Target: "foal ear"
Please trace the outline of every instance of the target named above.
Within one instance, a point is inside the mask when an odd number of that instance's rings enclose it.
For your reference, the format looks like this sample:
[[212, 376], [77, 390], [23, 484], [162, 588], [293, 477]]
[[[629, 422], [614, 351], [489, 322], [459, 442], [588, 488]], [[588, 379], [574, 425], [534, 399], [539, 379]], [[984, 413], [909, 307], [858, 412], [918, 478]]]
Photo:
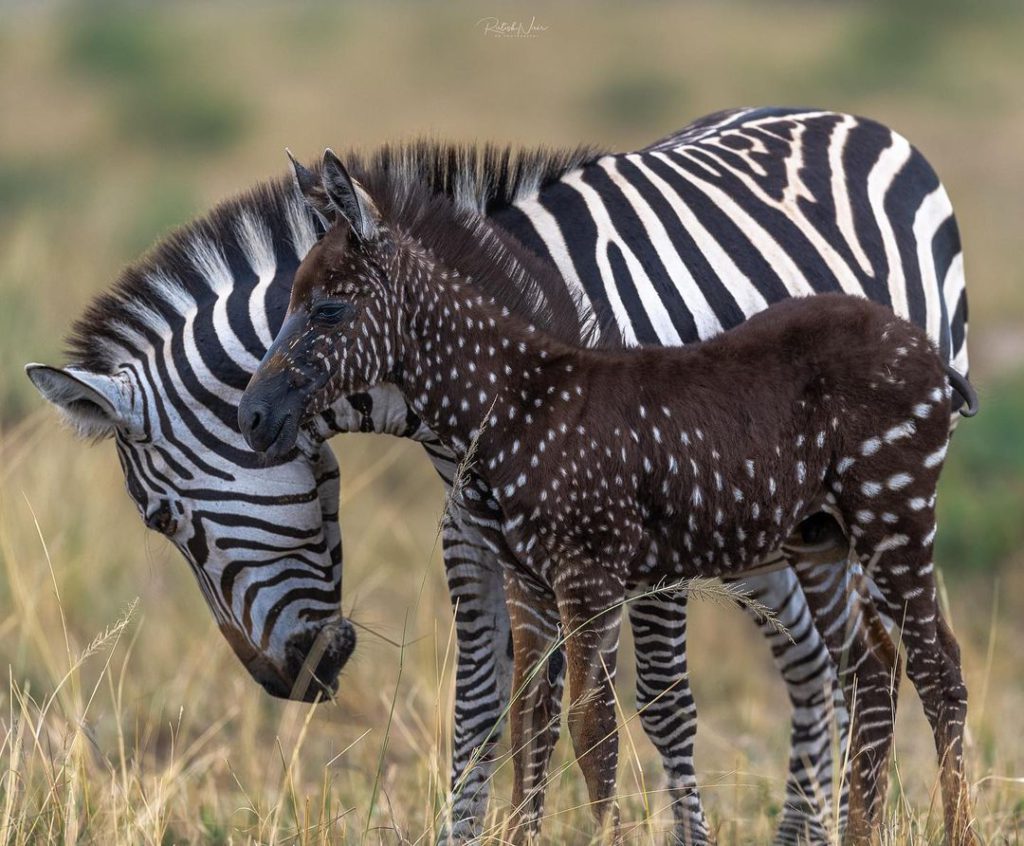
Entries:
[[293, 179], [298, 193], [302, 195], [311, 211], [316, 215], [322, 225], [324, 231], [328, 230], [336, 221], [337, 215], [320, 180], [314, 173], [297, 161], [290, 150], [286, 148], [286, 152], [292, 166]]
[[323, 188], [332, 206], [349, 224], [357, 237], [361, 240], [370, 240], [377, 232], [377, 211], [372, 200], [363, 188], [351, 178], [342, 163], [329, 147], [324, 153], [321, 180]]
[[72, 367], [60, 369], [40, 364], [26, 364], [26, 374], [43, 397], [57, 407], [63, 419], [73, 427], [81, 437], [101, 438], [111, 434], [117, 425], [129, 424], [134, 421], [130, 390], [125, 380], [115, 375], [109, 375]]

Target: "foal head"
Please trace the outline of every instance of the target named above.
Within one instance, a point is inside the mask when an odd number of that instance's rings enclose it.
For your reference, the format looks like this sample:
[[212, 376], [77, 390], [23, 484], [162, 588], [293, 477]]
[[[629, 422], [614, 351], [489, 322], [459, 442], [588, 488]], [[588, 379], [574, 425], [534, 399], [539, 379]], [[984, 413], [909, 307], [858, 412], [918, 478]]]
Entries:
[[254, 375], [239, 404], [239, 426], [252, 447], [273, 457], [287, 452], [295, 442], [302, 421], [325, 409], [339, 394], [354, 394], [380, 383], [394, 372], [398, 359], [400, 294], [391, 276], [398, 253], [393, 232], [380, 221], [375, 205], [363, 188], [355, 183], [332, 151], [325, 151], [321, 179], [292, 159], [295, 178], [305, 198], [327, 231], [310, 251], [296, 273], [286, 317], [279, 332]]

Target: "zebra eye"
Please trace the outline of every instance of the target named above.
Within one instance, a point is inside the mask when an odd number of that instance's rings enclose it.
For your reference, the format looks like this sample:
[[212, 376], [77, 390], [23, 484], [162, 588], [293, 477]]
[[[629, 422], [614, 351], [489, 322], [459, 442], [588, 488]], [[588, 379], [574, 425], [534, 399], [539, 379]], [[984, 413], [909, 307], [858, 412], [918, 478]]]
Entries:
[[328, 302], [316, 306], [313, 311], [313, 319], [320, 323], [329, 324], [335, 324], [339, 322], [350, 313], [351, 307], [348, 303]]
[[148, 514], [145, 519], [145, 523], [147, 527], [164, 535], [173, 535], [177, 530], [177, 522], [172, 511], [170, 504], [167, 500], [162, 500], [157, 508]]

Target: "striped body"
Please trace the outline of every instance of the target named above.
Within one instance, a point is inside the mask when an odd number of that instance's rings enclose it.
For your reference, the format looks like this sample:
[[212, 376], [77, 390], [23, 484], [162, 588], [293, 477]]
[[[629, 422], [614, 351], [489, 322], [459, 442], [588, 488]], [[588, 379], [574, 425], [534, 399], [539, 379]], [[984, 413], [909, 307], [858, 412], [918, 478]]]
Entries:
[[[600, 317], [614, 321], [628, 342], [675, 344], [706, 337], [795, 292], [860, 288], [926, 328], [958, 370], [966, 372], [965, 305], [958, 234], [947, 197], [927, 163], [900, 138], [876, 124], [830, 113], [759, 110], [714, 115], [641, 152], [585, 161], [542, 186], [525, 180], [503, 201], [460, 194], [457, 179], [440, 187], [468, 204], [486, 207], [493, 221], [557, 267], [570, 289]], [[338, 609], [340, 542], [334, 529], [337, 475], [327, 449], [311, 437], [302, 453], [266, 470], [245, 450], [235, 426], [233, 405], [281, 322], [292, 273], [315, 239], [313, 225], [293, 196], [280, 189], [230, 205], [131, 272], [143, 277], [131, 309], [103, 327], [76, 359], [93, 391], [131, 398], [113, 421], [131, 495], [147, 519], [157, 517], [165, 500], [176, 516], [170, 536], [190, 560], [231, 644], [248, 665], [287, 664], [289, 639], [319, 614], [330, 618]], [[510, 636], [499, 567], [479, 529], [457, 512], [445, 527], [445, 563], [456, 616], [459, 656], [453, 753], [453, 835], [471, 832], [486, 799], [490, 757], [508, 694]], [[832, 820], [831, 675], [829, 656], [810, 623], [805, 599], [791, 571], [751, 578], [746, 585], [794, 634], [794, 645], [767, 631], [793, 703], [793, 747], [780, 842], [822, 837]], [[691, 757], [696, 716], [685, 673], [685, 596], [639, 602], [629, 610], [638, 644], [638, 701], [648, 705], [641, 719], [666, 762], [678, 830], [696, 842], [706, 834]], [[317, 433], [370, 430], [420, 438], [447, 481], [452, 463], [393, 391], [377, 390], [325, 412]], [[244, 581], [226, 596], [224, 572], [234, 564]], [[237, 567], [239, 547], [252, 566]]]

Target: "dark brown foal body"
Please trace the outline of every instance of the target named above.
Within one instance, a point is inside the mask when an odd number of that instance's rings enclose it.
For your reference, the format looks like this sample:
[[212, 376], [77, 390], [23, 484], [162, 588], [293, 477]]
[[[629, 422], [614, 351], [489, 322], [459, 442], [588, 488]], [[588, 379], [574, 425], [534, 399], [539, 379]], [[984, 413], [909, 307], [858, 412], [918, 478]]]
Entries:
[[[938, 610], [932, 561], [935, 491], [948, 440], [951, 400], [947, 372], [924, 333], [878, 304], [836, 294], [783, 302], [708, 342], [675, 349], [597, 350], [570, 346], [513, 319], [487, 296], [488, 284], [505, 272], [500, 261], [469, 285], [459, 265], [441, 264], [429, 244], [406, 233], [402, 219], [417, 210], [409, 198], [370, 197], [328, 160], [322, 188], [339, 220], [299, 267], [286, 322], [246, 392], [246, 401], [277, 412], [268, 447], [277, 450], [274, 431], [294, 431], [289, 415], [314, 413], [337, 396], [388, 380], [397, 382], [418, 414], [467, 465], [464, 500], [487, 521], [500, 514], [502, 534], [518, 565], [509, 572], [509, 609], [514, 621], [536, 616], [542, 625], [516, 625], [515, 684], [528, 705], [512, 715], [519, 837], [535, 832], [548, 754], [543, 690], [532, 685], [531, 664], [550, 642], [555, 611], [567, 643], [571, 735], [598, 818], [615, 829], [616, 724], [612, 683], [622, 607], [630, 584], [662, 584], [685, 576], [741, 573], [795, 532], [805, 518], [826, 508], [849, 530], [851, 552], [871, 575], [903, 632], [909, 674], [923, 700], [939, 752], [948, 837], [956, 844], [974, 842], [962, 751], [966, 698], [956, 645]], [[864, 608], [865, 637], [831, 630], [827, 609], [815, 608], [815, 619], [838, 666], [850, 665], [847, 690], [854, 719], [850, 838], [867, 842], [878, 827], [893, 724], [895, 648]], [[806, 591], [852, 577], [848, 563], [797, 568]], [[470, 230], [464, 218], [451, 218], [451, 229]]]
[[[967, 695], [947, 629], [938, 614], [932, 568], [935, 488], [948, 440], [950, 395], [943, 366], [922, 332], [863, 299], [825, 296], [811, 301], [788, 300], [706, 344], [682, 349], [616, 352], [567, 350], [524, 331], [525, 348], [501, 332], [476, 336], [486, 354], [492, 341], [505, 348], [506, 377], [471, 401], [464, 422], [427, 401], [418, 409], [441, 436], [476, 444], [474, 468], [505, 514], [504, 535], [525, 569], [552, 588], [568, 640], [570, 692], [575, 703], [569, 723], [578, 753], [589, 751], [583, 765], [593, 800], [608, 803], [617, 760], [611, 689], [621, 607], [628, 586], [698, 575], [723, 575], [743, 571], [795, 533], [803, 520], [825, 508], [836, 512], [851, 534], [853, 552], [882, 589], [892, 616], [903, 624], [911, 677], [922, 693], [943, 765], [948, 828], [954, 842], [966, 842], [969, 809], [962, 767], [962, 732]], [[849, 835], [868, 840], [881, 811], [895, 706], [896, 650], [874, 615], [863, 609], [866, 628], [854, 648], [846, 631], [825, 636], [838, 663], [856, 664], [855, 760]], [[469, 355], [457, 372], [486, 371], [487, 363]], [[799, 572], [808, 591], [820, 586], [820, 573]], [[413, 371], [446, 365], [410, 359]], [[407, 385], [411, 400], [422, 385]]]

